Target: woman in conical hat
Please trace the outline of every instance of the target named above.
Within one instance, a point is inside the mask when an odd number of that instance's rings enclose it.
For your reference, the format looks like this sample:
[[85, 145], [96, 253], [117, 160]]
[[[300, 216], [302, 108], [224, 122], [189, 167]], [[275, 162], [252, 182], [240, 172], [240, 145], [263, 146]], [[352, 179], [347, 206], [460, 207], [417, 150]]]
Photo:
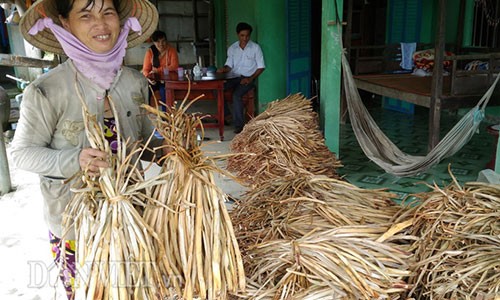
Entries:
[[[56, 263], [63, 265], [62, 278], [70, 300], [73, 296], [72, 284], [75, 273], [74, 257], [70, 255], [74, 247], [74, 232], [62, 232], [62, 218], [65, 208], [72, 196], [70, 189], [73, 182], [68, 180], [81, 170], [97, 175], [100, 167], [107, 167], [106, 154], [90, 147], [85, 132], [80, 94], [89, 110], [106, 129], [106, 134], [111, 146], [117, 144], [115, 121], [119, 123], [121, 134], [134, 140], [144, 140], [149, 138], [154, 129], [140, 105], [147, 102], [148, 82], [140, 72], [122, 65], [126, 49], [142, 43], [157, 28], [158, 14], [156, 9], [148, 0], [38, 0], [23, 16], [20, 23], [21, 32], [26, 40], [39, 49], [67, 56], [66, 61], [34, 81], [25, 89], [18, 124], [12, 146], [12, 158], [17, 167], [40, 175], [40, 185], [44, 201], [44, 216], [48, 226]], [[59, 262], [58, 244], [63, 236], [67, 241], [66, 262]], [[110, 98], [114, 100], [115, 112], [111, 111]], [[149, 153], [150, 157], [143, 157], [151, 160], [154, 153]], [[153, 145], [160, 145], [162, 141], [155, 141]]]

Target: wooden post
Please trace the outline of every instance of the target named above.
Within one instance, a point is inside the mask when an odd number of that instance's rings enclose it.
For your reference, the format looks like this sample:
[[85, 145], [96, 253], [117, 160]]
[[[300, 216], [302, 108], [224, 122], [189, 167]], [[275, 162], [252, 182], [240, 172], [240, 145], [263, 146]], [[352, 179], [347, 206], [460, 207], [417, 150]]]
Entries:
[[3, 87], [0, 87], [0, 196], [11, 191], [11, 186], [6, 149], [4, 141], [4, 126], [8, 126], [9, 122], [10, 113], [11, 109], [9, 96]]
[[497, 141], [497, 149], [496, 153], [495, 168], [495, 172], [499, 174], [500, 174], [500, 137]]
[[40, 59], [22, 56], [7, 54], [0, 54], [0, 66], [26, 67], [41, 68], [50, 67], [54, 67], [58, 65], [58, 61], [55, 59], [51, 61], [47, 60]]
[[[348, 0], [347, 3], [348, 7], [347, 8], [347, 24], [345, 28], [345, 33], [343, 36], [344, 47], [346, 52], [346, 56], [349, 61], [350, 59], [351, 44], [352, 26], [353, 20], [352, 16], [353, 12], [353, 4], [354, 0]], [[345, 89], [341, 87], [341, 104], [340, 123], [343, 124], [347, 123], [348, 112], [345, 94]]]
[[[53, 67], [57, 65], [58, 61], [55, 59], [51, 61], [33, 58], [14, 55], [6, 54], [0, 54], [0, 66], [34, 67], [36, 68]], [[4, 120], [0, 114], [0, 129], [2, 129], [0, 133], [0, 196], [11, 191], [11, 183], [8, 164], [3, 132], [3, 126]], [[10, 102], [9, 102], [7, 106], [10, 113]], [[7, 122], [8, 118], [4, 121]], [[9, 99], [6, 101], [10, 101]]]
[[459, 15], [457, 25], [457, 30], [458, 28], [457, 34], [457, 38], [454, 50], [456, 54], [462, 54], [463, 41], [464, 31], [464, 24], [463, 20], [465, 19], [465, 0], [460, 0], [459, 9]]
[[[14, 3], [15, 4], [18, 11], [21, 17], [23, 16], [27, 9], [26, 2], [27, 1], [21, 0], [15, 0]], [[1, 2], [4, 3], [4, 1]]]
[[11, 183], [9, 170], [7, 157], [3, 131], [3, 126], [0, 125], [1, 128], [2, 126], [2, 130], [0, 133], [0, 196], [10, 192], [11, 190]]
[[437, 28], [435, 37], [434, 66], [432, 80], [430, 106], [436, 108], [430, 110], [429, 121], [429, 150], [433, 149], [438, 143], [440, 139], [439, 133], [440, 129], [441, 102], [443, 82], [443, 60], [445, 48], [446, 5], [446, 0], [439, 0], [438, 7], [438, 15]]
[[352, 18], [353, 10], [353, 4], [354, 0], [348, 0], [347, 5], [348, 3], [347, 12], [347, 24], [345, 28], [344, 43], [344, 47], [346, 50], [346, 56], [349, 60], [350, 58], [350, 50], [352, 42], [352, 30], [353, 16]]
[[199, 41], [199, 37], [198, 22], [198, 15], [197, 0], [192, 0], [193, 19], [193, 20], [194, 37], [193, 38], [195, 43]]
[[209, 64], [210, 66], [214, 66], [216, 65], [215, 58], [216, 49], [215, 48], [215, 35], [214, 37], [215, 29], [215, 11], [214, 0], [210, 0], [209, 3], [208, 19], [209, 25], [209, 32], [208, 36], [209, 40]]

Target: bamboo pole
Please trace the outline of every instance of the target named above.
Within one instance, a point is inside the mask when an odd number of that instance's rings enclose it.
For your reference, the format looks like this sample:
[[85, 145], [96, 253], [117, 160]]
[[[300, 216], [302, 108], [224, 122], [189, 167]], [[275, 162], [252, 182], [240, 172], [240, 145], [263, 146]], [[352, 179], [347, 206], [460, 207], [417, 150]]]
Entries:
[[23, 67], [45, 68], [46, 67], [54, 67], [58, 65], [58, 61], [56, 59], [52, 60], [46, 60], [27, 57], [15, 55], [5, 54], [0, 54], [0, 65], [4, 66]]

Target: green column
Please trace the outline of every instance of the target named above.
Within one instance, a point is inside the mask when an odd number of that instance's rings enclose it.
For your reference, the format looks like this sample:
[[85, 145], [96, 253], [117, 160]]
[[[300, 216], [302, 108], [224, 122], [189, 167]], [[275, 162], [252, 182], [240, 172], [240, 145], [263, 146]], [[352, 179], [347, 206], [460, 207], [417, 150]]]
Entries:
[[266, 65], [266, 69], [262, 75], [258, 78], [258, 113], [262, 112], [269, 102], [286, 97], [286, 68], [287, 64], [286, 37], [286, 0], [258, 0], [256, 3], [255, 17], [256, 23], [256, 38], [263, 51]]
[[341, 24], [336, 23], [336, 9], [335, 4], [338, 4], [338, 12], [339, 18], [342, 18], [342, 7], [343, 1], [323, 0], [322, 27], [321, 75], [320, 76], [320, 120], [321, 126], [324, 130], [325, 142], [329, 150], [339, 155], [340, 127], [341, 75], [341, 59], [342, 43]]
[[465, 16], [463, 22], [464, 26], [463, 39], [463, 45], [461, 46], [471, 46], [472, 44], [472, 39], [473, 33], [472, 33], [474, 17], [474, 0], [468, 0], [466, 3]]

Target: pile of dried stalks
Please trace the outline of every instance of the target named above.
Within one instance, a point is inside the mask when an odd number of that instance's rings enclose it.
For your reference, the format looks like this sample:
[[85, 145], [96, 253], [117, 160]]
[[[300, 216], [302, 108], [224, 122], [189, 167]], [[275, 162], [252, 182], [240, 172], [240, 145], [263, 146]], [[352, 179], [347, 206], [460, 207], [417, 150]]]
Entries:
[[340, 163], [324, 144], [324, 139], [318, 128], [317, 114], [313, 112], [310, 100], [299, 94], [295, 94], [269, 104], [267, 109], [245, 125], [244, 130], [231, 141], [231, 149], [233, 153], [240, 153], [242, 154], [228, 158], [227, 170], [234, 172], [241, 179], [250, 183], [258, 184], [280, 177], [307, 172], [318, 175], [325, 175], [333, 178], [337, 176], [335, 168], [342, 167]]
[[[87, 137], [92, 147], [107, 152], [111, 168], [103, 168], [99, 177], [93, 177], [84, 172], [82, 186], [74, 191], [74, 195], [66, 210], [64, 225], [70, 231], [74, 225], [77, 235], [77, 245], [76, 260], [77, 264], [76, 299], [157, 299], [168, 295], [169, 293], [162, 277], [167, 266], [165, 258], [157, 254], [157, 236], [144, 221], [134, 205], [144, 205], [149, 198], [148, 187], [160, 183], [155, 180], [145, 181], [137, 166], [141, 149], [136, 145], [129, 145], [131, 149], [126, 148], [127, 142], [118, 134], [120, 140], [118, 153], [113, 154], [95, 115], [90, 115], [83, 100], [84, 109], [84, 117]], [[114, 111], [113, 101], [109, 99]]]
[[250, 275], [248, 294], [253, 299], [397, 299], [400, 293], [407, 291], [408, 286], [403, 279], [409, 275], [408, 264], [411, 260], [411, 254], [401, 250], [396, 243], [377, 240], [384, 234], [390, 230], [388, 226], [378, 225], [360, 225], [356, 226], [343, 226], [329, 230], [314, 232], [301, 238], [292, 240], [277, 239], [255, 245], [251, 250], [251, 259], [247, 260]]
[[236, 136], [231, 145], [233, 152], [255, 155], [241, 155], [230, 159], [228, 168], [255, 185], [254, 189], [246, 193], [231, 213], [244, 259], [249, 285], [247, 294], [240, 296], [255, 299], [370, 299], [412, 297], [419, 299], [500, 299], [500, 186], [470, 183], [463, 188], [457, 183], [443, 190], [435, 186], [435, 192], [418, 194], [421, 205], [396, 206], [387, 192], [361, 189], [336, 179], [316, 175], [323, 174], [333, 177], [331, 172], [337, 165], [320, 151], [312, 150], [310, 142], [323, 141], [317, 136], [310, 136], [311, 128], [316, 129], [315, 122], [303, 97], [295, 95], [271, 104], [265, 112], [251, 121], [240, 135]]
[[168, 278], [178, 283], [177, 295], [183, 299], [226, 299], [230, 293], [244, 292], [246, 284], [242, 259], [225, 202], [228, 198], [216, 185], [213, 172], [220, 171], [213, 160], [203, 155], [197, 137], [197, 130], [201, 125], [200, 119], [193, 115], [188, 115], [186, 111], [192, 103], [185, 104], [186, 100], [177, 108], [167, 108], [166, 114], [151, 107], [145, 107], [154, 115], [152, 119], [157, 129], [165, 139], [164, 145], [171, 151], [164, 157], [160, 173], [165, 175], [166, 184], [154, 186], [152, 196], [156, 201], [155, 205], [146, 207], [144, 217], [161, 239], [165, 249], [164, 255], [171, 269]]
[[407, 263], [411, 262], [410, 254], [402, 244], [408, 244], [405, 236], [392, 236], [412, 223], [405, 222], [391, 226], [390, 222], [400, 209], [390, 200], [391, 194], [380, 190], [363, 190], [343, 181], [327, 177], [301, 174], [296, 176], [276, 179], [247, 192], [231, 213], [244, 259], [247, 274], [251, 287], [247, 296], [259, 299], [305, 299], [314, 295], [335, 295], [334, 299], [370, 299], [380, 297], [396, 297], [399, 293], [408, 289], [402, 278], [409, 275]]
[[326, 230], [345, 225], [376, 224], [388, 224], [400, 209], [391, 199], [392, 194], [379, 190], [365, 190], [340, 180], [323, 176], [301, 174], [291, 177], [280, 178], [261, 184], [258, 188], [248, 191], [231, 211], [231, 216], [238, 232], [238, 237], [244, 239], [240, 242], [250, 239], [252, 244], [266, 240], [278, 238], [299, 238], [313, 230]]
[[413, 207], [397, 219], [397, 222], [402, 220], [413, 219], [410, 234], [418, 237], [412, 245], [410, 249], [415, 255], [416, 264], [413, 268], [416, 275], [410, 281], [414, 286], [409, 295], [419, 299], [500, 299], [500, 186], [482, 183], [468, 183], [462, 188], [455, 180], [454, 184], [444, 189], [435, 186], [433, 192], [425, 193], [419, 196], [421, 204]]

